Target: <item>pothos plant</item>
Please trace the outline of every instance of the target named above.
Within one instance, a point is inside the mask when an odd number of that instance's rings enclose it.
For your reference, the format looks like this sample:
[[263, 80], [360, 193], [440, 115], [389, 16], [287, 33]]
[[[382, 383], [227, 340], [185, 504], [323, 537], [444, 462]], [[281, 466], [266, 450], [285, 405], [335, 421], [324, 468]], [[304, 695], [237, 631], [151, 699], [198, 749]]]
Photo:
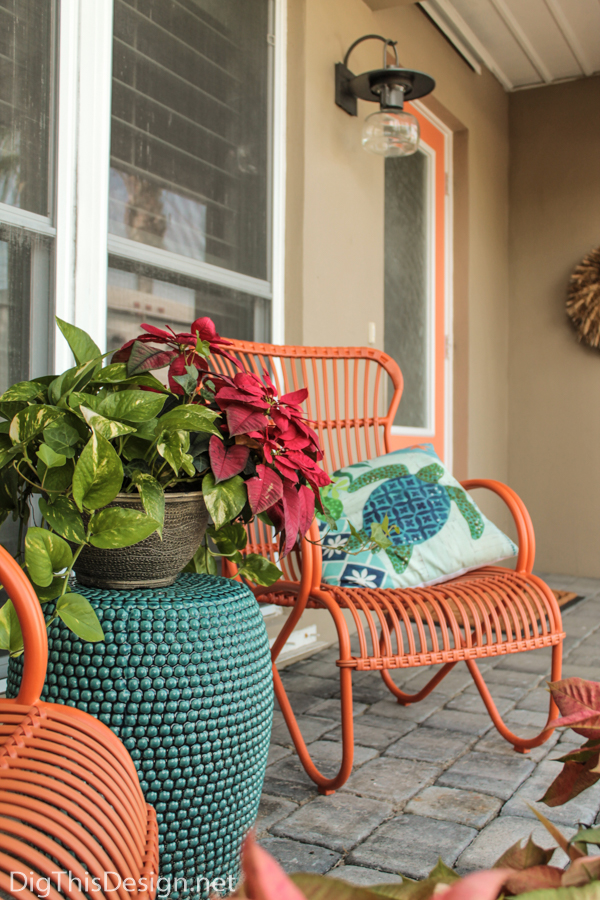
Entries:
[[[233, 367], [239, 366], [209, 318], [199, 318], [185, 334], [143, 325], [144, 333], [115, 352], [107, 366], [97, 345], [84, 331], [57, 318], [57, 322], [74, 355], [76, 365], [59, 376], [47, 376], [15, 384], [0, 397], [0, 525], [10, 514], [19, 524], [18, 554], [42, 604], [53, 602], [47, 625], [58, 617], [84, 641], [103, 640], [102, 628], [88, 600], [74, 590], [70, 572], [85, 545], [108, 549], [128, 547], [163, 529], [165, 492], [201, 489], [212, 523], [189, 568], [197, 572], [217, 573], [216, 558], [223, 556], [237, 564], [240, 576], [261, 585], [271, 584], [282, 575], [278, 567], [258, 554], [246, 553], [247, 537], [245, 526], [259, 515], [280, 535], [280, 555], [285, 556], [308, 531], [315, 512], [315, 501], [320, 505], [319, 488], [330, 482], [319, 463], [323, 455], [316, 435], [300, 409], [307, 393], [304, 389], [279, 397], [270, 377], [239, 371], [229, 377], [210, 370], [212, 355], [226, 356]], [[0, 612], [0, 646], [19, 656], [24, 646], [13, 605], [8, 601]], [[139, 492], [144, 512], [110, 505], [120, 492]], [[168, 366], [168, 387], [151, 372]]]

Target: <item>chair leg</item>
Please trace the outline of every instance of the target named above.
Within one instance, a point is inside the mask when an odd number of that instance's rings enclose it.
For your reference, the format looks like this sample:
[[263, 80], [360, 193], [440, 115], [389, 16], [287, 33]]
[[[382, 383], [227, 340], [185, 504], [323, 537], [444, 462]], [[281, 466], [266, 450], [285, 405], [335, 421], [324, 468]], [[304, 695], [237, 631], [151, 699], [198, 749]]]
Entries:
[[332, 778], [328, 778], [320, 772], [312, 761], [276, 666], [273, 664], [274, 691], [300, 760], [306, 772], [317, 786], [320, 793], [327, 795], [332, 794], [347, 781], [352, 769], [354, 752], [353, 712], [352, 703], [352, 670], [348, 668], [340, 668], [342, 734], [342, 762], [337, 775]]
[[[541, 745], [551, 736], [554, 730], [551, 723], [560, 715], [552, 696], [550, 697], [547, 723], [537, 737], [529, 739], [520, 738], [507, 728], [499, 714], [488, 688], [474, 660], [466, 660], [466, 664], [491, 718], [494, 725], [503, 738], [513, 745], [516, 752], [527, 753], [531, 749]], [[562, 642], [553, 646], [552, 655], [551, 680], [556, 681], [560, 680], [562, 671]]]
[[398, 703], [405, 706], [418, 702], [428, 696], [450, 671], [456, 665], [456, 661], [445, 665], [434, 675], [421, 691], [414, 694], [410, 694], [402, 691], [396, 686], [387, 670], [381, 670], [381, 675], [384, 682], [393, 695], [397, 698]]

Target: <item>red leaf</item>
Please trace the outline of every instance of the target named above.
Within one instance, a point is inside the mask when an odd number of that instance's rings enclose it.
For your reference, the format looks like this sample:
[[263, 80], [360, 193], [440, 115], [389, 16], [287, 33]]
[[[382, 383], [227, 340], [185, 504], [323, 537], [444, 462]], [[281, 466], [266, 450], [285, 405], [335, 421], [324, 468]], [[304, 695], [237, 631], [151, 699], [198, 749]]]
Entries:
[[261, 397], [250, 394], [236, 387], [224, 387], [219, 390], [215, 397], [222, 410], [232, 403], [246, 403], [255, 407], [255, 408], [268, 409], [268, 404], [263, 401]]
[[299, 406], [308, 396], [308, 391], [305, 387], [296, 391], [284, 395], [280, 397], [279, 401], [281, 404]]
[[231, 436], [257, 431], [262, 431], [266, 428], [267, 420], [264, 411], [245, 404], [232, 403], [226, 407], [226, 415], [229, 432]]
[[281, 455], [273, 456], [273, 463], [283, 476], [285, 478], [295, 483], [298, 483], [298, 476], [296, 468], [293, 464], [287, 460], [285, 456]]
[[152, 339], [170, 343], [174, 343], [174, 335], [172, 332], [164, 330], [148, 324], [143, 323], [141, 327], [150, 335], [152, 335]]
[[494, 869], [476, 872], [464, 878], [454, 882], [451, 886], [440, 895], [446, 900], [496, 900], [506, 879], [514, 874], [511, 869]]
[[552, 807], [564, 804], [598, 781], [600, 777], [600, 773], [592, 771], [598, 763], [598, 753], [596, 752], [586, 763], [566, 762], [562, 769], [541, 799], [545, 804]]
[[277, 534], [283, 531], [285, 523], [285, 516], [284, 512], [283, 501], [280, 500], [265, 511], [273, 524], [276, 535]]
[[539, 890], [546, 888], [556, 888], [561, 887], [564, 870], [553, 866], [545, 865], [539, 865], [515, 872], [508, 877], [504, 883], [505, 888], [512, 894], [516, 895], [530, 891]]
[[242, 472], [247, 462], [250, 451], [248, 447], [237, 444], [227, 449], [222, 440], [215, 435], [212, 435], [209, 442], [209, 455], [211, 466], [216, 483], [226, 480]]
[[201, 339], [209, 342], [219, 338], [214, 322], [208, 317], [200, 317], [193, 322], [191, 326], [191, 332], [200, 337]]
[[257, 472], [257, 477], [250, 478], [246, 483], [251, 510], [255, 516], [271, 507], [278, 501], [282, 499], [283, 493], [283, 486], [280, 476], [271, 468], [263, 464], [260, 464], [256, 466]]
[[569, 868], [566, 872], [561, 872], [562, 877], [559, 886], [581, 886], [592, 881], [597, 881], [600, 876], [600, 858], [597, 856], [585, 856], [574, 860]]
[[276, 861], [256, 843], [251, 832], [244, 842], [242, 854], [242, 862], [245, 880], [245, 896], [254, 900], [306, 900], [304, 894], [296, 887]]
[[589, 738], [600, 736], [600, 682], [587, 681], [578, 677], [574, 677], [556, 682], [549, 683], [548, 687], [562, 715], [555, 724], [561, 726], [570, 726], [578, 733]]
[[141, 373], [149, 370], [162, 368], [170, 363], [178, 354], [179, 350], [164, 350], [151, 347], [146, 347], [143, 342], [136, 340], [132, 347], [130, 356], [128, 361], [127, 372], [129, 376]]
[[286, 556], [293, 548], [297, 542], [298, 534], [300, 511], [300, 502], [298, 492], [294, 486], [287, 481], [283, 481], [283, 495], [282, 499], [284, 512], [284, 529], [285, 537], [281, 551], [281, 556]]
[[311, 489], [305, 485], [301, 485], [298, 492], [299, 500], [299, 522], [298, 526], [299, 532], [299, 536], [302, 537], [307, 533], [313, 520], [315, 512], [315, 498]]

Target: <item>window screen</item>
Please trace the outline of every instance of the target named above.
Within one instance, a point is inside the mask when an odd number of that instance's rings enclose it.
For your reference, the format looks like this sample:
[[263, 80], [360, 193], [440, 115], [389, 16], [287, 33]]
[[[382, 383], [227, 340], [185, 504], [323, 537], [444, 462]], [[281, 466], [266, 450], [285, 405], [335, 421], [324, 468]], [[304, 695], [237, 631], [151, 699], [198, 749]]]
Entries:
[[264, 280], [269, 278], [268, 231], [270, 88], [269, 0], [114, 0], [114, 25], [110, 195], [110, 231], [114, 234]]

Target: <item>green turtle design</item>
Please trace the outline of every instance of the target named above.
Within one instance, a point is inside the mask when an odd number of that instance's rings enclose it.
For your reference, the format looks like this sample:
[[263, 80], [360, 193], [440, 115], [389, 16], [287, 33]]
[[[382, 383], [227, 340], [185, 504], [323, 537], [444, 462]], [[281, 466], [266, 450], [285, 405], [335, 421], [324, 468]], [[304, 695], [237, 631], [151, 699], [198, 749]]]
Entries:
[[[393, 545], [385, 550], [396, 572], [400, 575], [408, 566], [414, 545], [426, 542], [440, 531], [448, 519], [453, 500], [466, 522], [473, 540], [479, 539], [484, 532], [484, 521], [476, 507], [470, 502], [465, 491], [458, 487], [438, 484], [445, 471], [439, 464], [433, 463], [422, 468], [413, 476], [404, 464], [391, 464], [370, 470], [356, 478], [344, 471], [344, 478], [348, 479], [347, 493], [353, 493], [370, 484], [385, 479], [370, 495], [363, 509], [363, 526], [356, 537], [351, 537], [345, 546], [348, 551], [356, 550], [369, 539], [372, 524], [381, 524], [387, 514], [390, 527], [389, 538]], [[343, 511], [343, 504], [335, 497], [325, 497], [324, 502], [331, 514], [337, 519]], [[339, 478], [336, 483], [337, 491], [342, 490]]]

